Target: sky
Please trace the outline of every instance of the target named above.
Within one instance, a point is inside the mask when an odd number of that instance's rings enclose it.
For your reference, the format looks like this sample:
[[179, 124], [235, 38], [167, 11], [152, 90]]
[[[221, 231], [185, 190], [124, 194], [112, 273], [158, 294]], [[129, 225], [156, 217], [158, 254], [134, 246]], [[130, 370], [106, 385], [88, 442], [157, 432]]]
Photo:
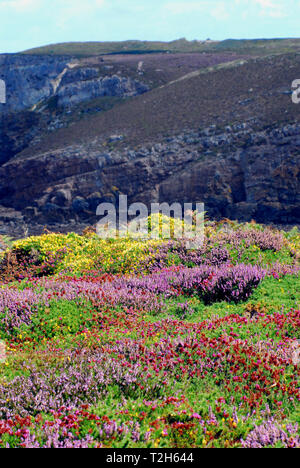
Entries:
[[250, 38], [300, 37], [300, 0], [0, 0], [0, 53], [18, 52], [31, 48], [49, 44], [73, 41], [118, 41], [134, 39], [168, 41], [182, 38], [204, 40], [208, 38], [215, 40]]

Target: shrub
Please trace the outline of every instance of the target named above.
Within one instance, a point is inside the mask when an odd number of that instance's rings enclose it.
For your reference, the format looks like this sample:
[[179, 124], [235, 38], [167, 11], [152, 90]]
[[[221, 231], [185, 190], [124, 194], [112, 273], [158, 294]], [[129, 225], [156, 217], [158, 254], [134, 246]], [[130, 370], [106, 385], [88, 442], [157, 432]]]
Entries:
[[252, 292], [258, 285], [265, 275], [265, 271], [256, 266], [240, 264], [234, 266], [226, 264], [219, 267], [215, 267], [204, 265], [195, 268], [177, 267], [171, 267], [141, 278], [136, 277], [120, 280], [120, 284], [126, 284], [130, 286], [134, 289], [141, 289], [150, 291], [157, 294], [163, 294], [166, 296], [170, 296], [182, 294], [189, 295], [197, 295], [204, 300], [207, 304], [220, 301], [237, 302], [243, 301], [249, 298]]

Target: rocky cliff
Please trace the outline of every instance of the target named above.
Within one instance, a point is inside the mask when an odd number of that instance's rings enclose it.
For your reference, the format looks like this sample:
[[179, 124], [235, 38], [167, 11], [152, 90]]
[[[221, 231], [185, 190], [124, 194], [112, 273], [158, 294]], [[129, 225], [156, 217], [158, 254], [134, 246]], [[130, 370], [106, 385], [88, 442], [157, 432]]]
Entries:
[[[247, 221], [254, 219], [260, 222], [280, 224], [299, 224], [300, 110], [291, 100], [291, 83], [300, 73], [299, 54], [292, 54], [249, 60], [236, 60], [230, 64], [199, 67], [199, 62], [180, 71], [174, 66], [167, 65], [163, 79], [161, 73], [136, 58], [127, 63], [114, 61], [108, 64], [100, 57], [82, 62], [61, 57], [49, 59], [49, 70], [40, 69], [41, 79], [35, 91], [22, 100], [21, 89], [10, 103], [9, 112], [2, 116], [2, 151], [0, 173], [0, 220], [2, 232], [21, 236], [24, 228], [32, 232], [40, 232], [45, 225], [64, 230], [73, 229], [96, 222], [96, 207], [103, 201], [117, 203], [119, 193], [127, 194], [130, 202], [141, 201], [149, 206], [151, 202], [204, 202], [209, 215], [216, 218], [225, 217]], [[111, 110], [97, 109], [103, 97], [120, 99]], [[23, 74], [30, 86], [30, 72], [34, 58], [26, 57]], [[6, 61], [6, 77], [9, 76], [10, 58], [1, 59]], [[87, 111], [87, 117], [78, 118], [78, 112]], [[81, 105], [88, 101], [91, 112]]]
[[299, 158], [294, 158], [300, 146], [300, 124], [287, 125], [254, 132], [251, 126], [244, 124], [242, 128], [226, 127], [223, 132], [210, 128], [186, 133], [167, 139], [151, 147], [141, 147], [137, 150], [99, 151], [99, 142], [69, 147], [62, 150], [48, 152], [23, 159], [16, 158], [0, 170], [0, 195], [3, 205], [13, 207], [10, 200], [14, 200], [13, 208], [19, 212], [26, 224], [46, 225], [81, 224], [95, 221], [96, 208], [101, 201], [117, 203], [119, 193], [127, 194], [130, 202], [141, 201], [149, 206], [149, 202], [204, 202], [211, 216], [248, 220], [255, 219], [260, 222], [283, 224], [297, 224], [299, 220], [298, 210], [300, 202], [299, 179]]
[[104, 59], [94, 59], [92, 65], [71, 57], [62, 57], [19, 55], [0, 55], [0, 78], [6, 82], [6, 104], [0, 105], [0, 164], [5, 162], [28, 146], [33, 139], [48, 131], [52, 131], [68, 125], [77, 110], [76, 106], [83, 103], [92, 101], [98, 98], [126, 98], [141, 94], [149, 90], [149, 86], [128, 75], [124, 76], [119, 72], [114, 75], [114, 68], [104, 64]]

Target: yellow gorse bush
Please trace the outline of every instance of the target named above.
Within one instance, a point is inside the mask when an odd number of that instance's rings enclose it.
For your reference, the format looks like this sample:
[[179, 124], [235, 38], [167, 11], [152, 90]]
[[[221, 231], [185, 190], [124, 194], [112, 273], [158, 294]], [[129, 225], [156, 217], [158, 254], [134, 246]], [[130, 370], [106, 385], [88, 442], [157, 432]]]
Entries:
[[21, 249], [28, 252], [34, 250], [39, 252], [41, 261], [47, 260], [50, 254], [55, 254], [63, 251], [62, 259], [58, 264], [56, 272], [67, 271], [78, 272], [86, 270], [90, 270], [96, 267], [107, 272], [112, 272], [129, 273], [136, 270], [139, 264], [148, 254], [149, 249], [159, 245], [162, 242], [158, 240], [153, 240], [146, 243], [144, 240], [136, 240], [129, 237], [113, 239], [103, 239], [99, 237], [94, 233], [89, 233], [83, 236], [74, 233], [62, 234], [51, 233], [40, 236], [33, 236], [13, 243], [13, 249]]
[[138, 267], [143, 261], [147, 257], [151, 264], [151, 256], [155, 257], [156, 248], [166, 239], [173, 238], [175, 230], [183, 227], [183, 221], [171, 219], [161, 214], [158, 214], [148, 218], [147, 223], [149, 229], [152, 229], [152, 235], [157, 238], [146, 240], [142, 237], [133, 233], [128, 233], [127, 237], [119, 237], [119, 233], [115, 231], [111, 231], [111, 238], [104, 239], [92, 231], [88, 231], [83, 235], [72, 233], [65, 234], [55, 233], [49, 233], [39, 236], [34, 236], [13, 242], [12, 249], [20, 249], [29, 252], [35, 251], [39, 253], [41, 262], [47, 260], [50, 255], [60, 254], [60, 260], [56, 268], [56, 272], [67, 271], [71, 271], [75, 273], [96, 268], [107, 272], [118, 273], [129, 273], [137, 271]]

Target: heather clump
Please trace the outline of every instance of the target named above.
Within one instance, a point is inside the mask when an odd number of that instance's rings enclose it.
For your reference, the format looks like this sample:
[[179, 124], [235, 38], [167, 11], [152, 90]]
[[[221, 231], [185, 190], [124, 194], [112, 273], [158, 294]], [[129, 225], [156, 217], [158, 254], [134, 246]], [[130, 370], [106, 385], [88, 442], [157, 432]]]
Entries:
[[263, 251], [267, 250], [278, 251], [282, 248], [285, 242], [283, 234], [279, 232], [274, 231], [270, 229], [266, 229], [262, 231], [254, 228], [250, 229], [245, 229], [241, 228], [231, 233], [221, 235], [221, 240], [225, 240], [226, 242], [236, 246], [243, 244], [247, 247], [252, 245], [256, 245], [259, 249]]
[[175, 295], [197, 295], [204, 300], [205, 303], [211, 303], [219, 301], [236, 302], [246, 300], [264, 277], [266, 273], [261, 268], [250, 265], [240, 264], [236, 266], [225, 264], [220, 267], [216, 267], [204, 265], [197, 267], [189, 268], [180, 266], [163, 269], [148, 276], [142, 278], [136, 277], [124, 281], [131, 286], [132, 290], [137, 289], [147, 290], [157, 294], [163, 294], [169, 297]]
[[291, 424], [281, 426], [272, 419], [270, 419], [257, 426], [252, 430], [244, 442], [243, 440], [241, 445], [245, 448], [276, 448], [274, 447], [283, 448], [300, 448], [300, 438], [298, 434], [298, 424], [293, 425]]

